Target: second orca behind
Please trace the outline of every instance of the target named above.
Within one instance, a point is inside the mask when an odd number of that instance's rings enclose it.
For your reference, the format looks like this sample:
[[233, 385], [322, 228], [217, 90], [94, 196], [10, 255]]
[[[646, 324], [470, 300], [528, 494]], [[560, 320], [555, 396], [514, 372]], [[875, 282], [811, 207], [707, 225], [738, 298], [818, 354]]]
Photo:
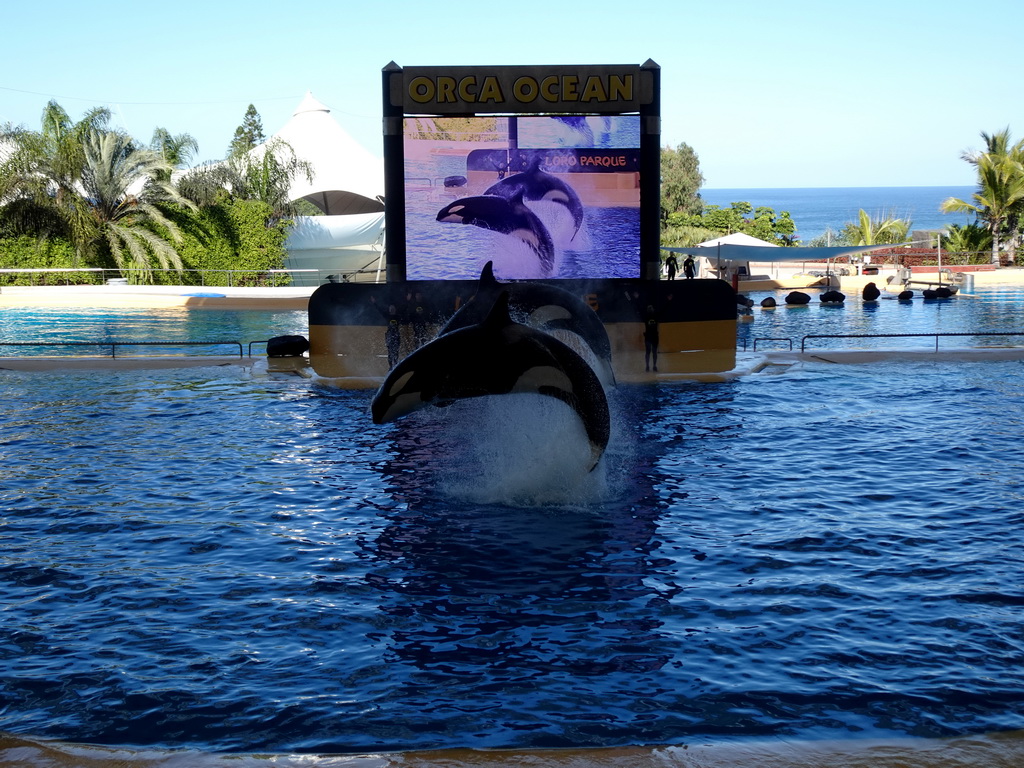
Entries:
[[572, 408], [583, 423], [590, 449], [590, 471], [600, 460], [610, 438], [610, 414], [604, 390], [595, 372], [585, 360], [567, 345], [547, 333], [513, 321], [508, 312], [508, 293], [502, 292], [483, 321], [442, 335], [413, 352], [392, 369], [374, 397], [371, 407], [373, 423], [385, 423], [430, 405], [444, 406], [458, 399], [514, 393], [534, 393], [556, 398]]
[[510, 309], [523, 313], [527, 317], [526, 324], [544, 330], [564, 330], [579, 336], [594, 354], [599, 370], [599, 377], [606, 385], [614, 385], [615, 378], [612, 366], [610, 342], [604, 325], [594, 310], [570, 291], [556, 286], [530, 282], [499, 283], [493, 273], [493, 263], [489, 260], [482, 269], [476, 294], [451, 317], [439, 333], [441, 335], [457, 329], [482, 322], [502, 291], [508, 292]]

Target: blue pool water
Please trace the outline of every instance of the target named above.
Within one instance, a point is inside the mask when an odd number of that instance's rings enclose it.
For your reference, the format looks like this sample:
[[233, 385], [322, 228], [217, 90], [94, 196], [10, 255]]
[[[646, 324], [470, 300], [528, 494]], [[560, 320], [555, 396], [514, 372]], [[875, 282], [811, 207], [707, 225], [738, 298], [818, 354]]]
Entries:
[[[770, 339], [790, 339], [798, 350], [802, 339], [806, 335], [872, 335], [1024, 332], [1024, 290], [1018, 287], [981, 287], [973, 293], [944, 300], [924, 300], [918, 291], [916, 299], [903, 303], [888, 293], [875, 302], [863, 302], [856, 291], [850, 291], [845, 301], [838, 305], [819, 303], [820, 289], [808, 290], [813, 300], [804, 306], [783, 306], [788, 290], [753, 292], [746, 295], [756, 304], [752, 309], [753, 321], [739, 324], [737, 330], [738, 348], [752, 350], [789, 349], [785, 343]], [[935, 349], [935, 338], [891, 338], [817, 339], [808, 341], [808, 349], [857, 347], [873, 349]], [[1007, 345], [1024, 343], [1023, 337], [977, 337], [940, 339], [940, 348]], [[768, 296], [774, 297], [780, 306], [770, 310], [761, 309], [760, 302]]]
[[[306, 311], [290, 311], [230, 310], [171, 308], [8, 307], [0, 309], [0, 342], [25, 342], [196, 341], [235, 341], [245, 344], [287, 334], [308, 334], [308, 320]], [[29, 347], [0, 345], [0, 355], [103, 354], [101, 349], [66, 347]], [[140, 347], [130, 351], [136, 355], [145, 351]]]
[[[1024, 494], [1023, 363], [911, 363], [853, 366], [818, 364], [716, 384], [621, 386], [612, 393], [613, 440], [597, 471], [579, 471], [579, 428], [562, 404], [523, 396], [461, 403], [378, 428], [367, 416], [370, 394], [240, 369], [35, 374], [0, 371], [0, 730], [79, 742], [228, 751], [354, 752], [455, 747], [549, 747], [687, 743], [699, 739], [803, 739], [957, 735], [1024, 728]], [[886, 302], [875, 315], [904, 310]]]

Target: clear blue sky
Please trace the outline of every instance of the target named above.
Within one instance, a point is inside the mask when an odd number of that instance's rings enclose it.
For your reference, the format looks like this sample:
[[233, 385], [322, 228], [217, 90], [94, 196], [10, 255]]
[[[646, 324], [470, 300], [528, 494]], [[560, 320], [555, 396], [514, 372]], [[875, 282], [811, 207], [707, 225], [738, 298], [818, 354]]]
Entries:
[[697, 151], [708, 188], [972, 185], [975, 177], [960, 152], [983, 146], [979, 134], [1009, 127], [1015, 138], [1024, 137], [1024, 62], [1019, 53], [1024, 7], [1020, 0], [991, 0], [980, 5], [946, 0], [863, 0], [859, 2], [635, 0], [630, 2], [534, 0], [490, 3], [415, 0], [222, 3], [200, 0], [115, 6], [60, 0], [12, 4], [4, 10], [5, 33], [0, 52], [0, 120], [36, 129], [46, 100], [55, 97], [74, 119], [94, 104], [110, 106], [117, 124], [147, 143], [155, 127], [192, 134], [200, 144], [200, 160], [221, 159], [249, 103], [256, 105], [268, 136], [283, 126], [308, 89], [358, 141], [380, 156], [381, 69], [391, 61], [403, 65], [638, 64], [652, 58], [662, 69], [662, 144], [675, 146], [684, 141]]

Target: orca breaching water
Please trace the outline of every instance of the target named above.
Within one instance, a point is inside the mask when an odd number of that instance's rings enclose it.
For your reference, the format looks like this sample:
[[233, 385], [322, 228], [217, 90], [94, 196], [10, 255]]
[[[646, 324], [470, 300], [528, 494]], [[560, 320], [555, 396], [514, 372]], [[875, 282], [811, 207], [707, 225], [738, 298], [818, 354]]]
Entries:
[[537, 257], [543, 275], [551, 275], [555, 262], [555, 244], [548, 226], [525, 202], [550, 202], [565, 207], [572, 217], [574, 226], [573, 239], [584, 224], [584, 209], [579, 197], [570, 185], [540, 168], [541, 158], [535, 155], [523, 172], [504, 178], [487, 188], [483, 194], [458, 199], [443, 207], [436, 216], [438, 222], [467, 224], [513, 236], [526, 244]]
[[[373, 423], [386, 423], [430, 405], [443, 407], [459, 399], [517, 393], [534, 393], [555, 398], [570, 406], [581, 420], [589, 442], [591, 471], [598, 465], [610, 439], [610, 414], [601, 375], [575, 350], [543, 328], [557, 328], [575, 333], [592, 351], [607, 382], [611, 373], [610, 344], [604, 327], [584, 303], [565, 289], [529, 283], [501, 284], [494, 279], [490, 262], [483, 268], [478, 293], [455, 315], [433, 340], [414, 351], [392, 368], [371, 403]], [[513, 321], [509, 306], [524, 313], [541, 327]]]

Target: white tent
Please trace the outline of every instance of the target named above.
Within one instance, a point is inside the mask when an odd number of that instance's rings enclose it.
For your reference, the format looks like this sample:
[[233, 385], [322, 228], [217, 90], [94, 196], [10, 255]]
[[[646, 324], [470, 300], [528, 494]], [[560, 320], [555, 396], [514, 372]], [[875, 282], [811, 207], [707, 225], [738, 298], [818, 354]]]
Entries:
[[302, 175], [292, 183], [291, 200], [306, 199], [329, 215], [383, 212], [384, 173], [383, 161], [353, 139], [330, 114], [330, 110], [308, 92], [290, 119], [269, 141], [279, 140], [288, 144], [298, 158], [311, 164], [313, 171], [312, 182]]
[[312, 182], [301, 174], [293, 183], [289, 195], [292, 200], [306, 200], [321, 209], [325, 215], [309, 217], [298, 216], [285, 244], [289, 256], [285, 266], [289, 269], [306, 271], [292, 274], [295, 284], [319, 284], [329, 273], [343, 280], [376, 280], [380, 278], [384, 251], [383, 161], [355, 141], [330, 114], [330, 109], [307, 93], [290, 119], [270, 140], [255, 151], [263, 149], [276, 140], [285, 142], [300, 160], [308, 162], [312, 167]]

